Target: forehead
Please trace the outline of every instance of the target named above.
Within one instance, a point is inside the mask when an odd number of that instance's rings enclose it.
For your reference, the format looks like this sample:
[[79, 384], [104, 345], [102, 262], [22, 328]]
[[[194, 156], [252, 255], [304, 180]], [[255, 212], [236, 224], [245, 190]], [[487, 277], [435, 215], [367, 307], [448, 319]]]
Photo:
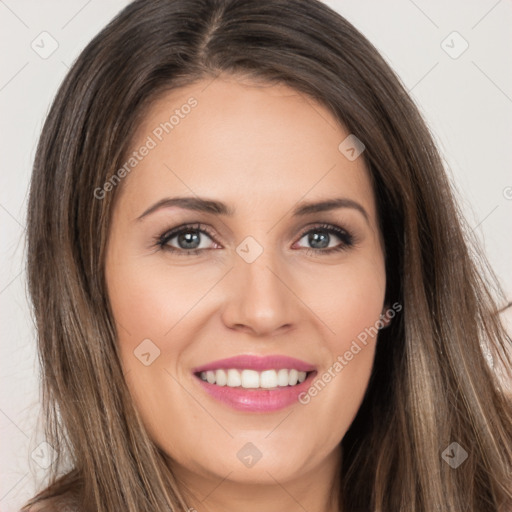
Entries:
[[132, 166], [123, 186], [132, 198], [147, 202], [165, 194], [182, 193], [222, 198], [226, 203], [235, 204], [242, 198], [246, 204], [269, 206], [277, 202], [296, 202], [306, 195], [308, 200], [335, 194], [354, 196], [366, 207], [370, 214], [374, 214], [374, 202], [370, 179], [363, 158], [349, 159], [344, 151], [350, 133], [338, 123], [330, 111], [309, 97], [285, 85], [255, 83], [219, 76], [168, 92], [152, 104], [138, 130], [132, 145]]

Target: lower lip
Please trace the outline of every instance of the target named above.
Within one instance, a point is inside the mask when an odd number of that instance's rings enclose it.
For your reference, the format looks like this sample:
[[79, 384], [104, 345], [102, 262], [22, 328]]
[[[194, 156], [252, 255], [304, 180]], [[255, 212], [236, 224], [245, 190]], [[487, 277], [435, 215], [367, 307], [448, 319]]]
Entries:
[[237, 410], [252, 412], [270, 412], [283, 409], [297, 402], [300, 394], [307, 391], [310, 386], [317, 372], [313, 370], [302, 383], [294, 386], [288, 386], [271, 390], [267, 389], [248, 389], [239, 387], [235, 388], [226, 386], [219, 386], [203, 381], [199, 376], [195, 375], [200, 384], [207, 393], [214, 398], [228, 405]]

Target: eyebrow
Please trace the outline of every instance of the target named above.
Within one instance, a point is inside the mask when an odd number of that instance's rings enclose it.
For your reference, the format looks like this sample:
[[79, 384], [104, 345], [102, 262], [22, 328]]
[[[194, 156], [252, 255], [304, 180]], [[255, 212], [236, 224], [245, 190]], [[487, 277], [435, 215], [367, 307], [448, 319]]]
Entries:
[[[139, 221], [154, 212], [161, 209], [175, 206], [181, 208], [194, 211], [198, 211], [217, 215], [234, 216], [235, 210], [224, 203], [219, 201], [206, 199], [197, 197], [174, 197], [172, 198], [165, 198], [155, 203], [142, 213], [137, 219]], [[334, 198], [326, 200], [313, 202], [304, 202], [295, 207], [292, 212], [292, 216], [305, 216], [314, 213], [318, 213], [331, 210], [343, 208], [349, 208], [354, 209], [362, 214], [366, 221], [369, 222], [369, 216], [367, 212], [361, 204], [349, 198]]]

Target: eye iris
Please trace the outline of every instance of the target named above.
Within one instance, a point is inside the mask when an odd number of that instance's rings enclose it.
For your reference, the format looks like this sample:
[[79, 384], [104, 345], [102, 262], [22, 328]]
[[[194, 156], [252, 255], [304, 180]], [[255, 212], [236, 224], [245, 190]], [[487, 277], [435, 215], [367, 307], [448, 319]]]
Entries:
[[310, 233], [308, 237], [308, 241], [313, 248], [323, 248], [328, 247], [329, 243], [329, 234], [324, 231], [315, 231], [317, 232]]
[[[180, 249], [197, 249], [200, 244], [200, 230], [190, 230], [188, 231], [183, 231], [174, 236], [177, 238], [177, 242]], [[330, 234], [328, 230], [316, 229], [318, 230], [309, 232], [308, 237], [308, 243], [315, 249], [321, 249], [328, 248], [330, 240]]]
[[181, 249], [193, 249], [197, 248], [200, 244], [200, 236], [198, 232], [189, 231], [189, 232], [182, 233], [178, 235], [178, 243]]

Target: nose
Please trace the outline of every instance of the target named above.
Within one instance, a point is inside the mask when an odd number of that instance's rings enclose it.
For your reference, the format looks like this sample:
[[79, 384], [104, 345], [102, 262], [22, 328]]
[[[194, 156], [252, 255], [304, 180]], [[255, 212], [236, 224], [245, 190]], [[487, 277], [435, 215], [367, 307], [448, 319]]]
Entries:
[[222, 320], [227, 327], [258, 336], [269, 336], [281, 334], [296, 327], [301, 316], [301, 302], [294, 292], [293, 280], [290, 273], [286, 271], [284, 264], [279, 264], [277, 258], [273, 256], [271, 250], [264, 250], [261, 256], [250, 264], [238, 257], [227, 283], [226, 300], [222, 313]]

